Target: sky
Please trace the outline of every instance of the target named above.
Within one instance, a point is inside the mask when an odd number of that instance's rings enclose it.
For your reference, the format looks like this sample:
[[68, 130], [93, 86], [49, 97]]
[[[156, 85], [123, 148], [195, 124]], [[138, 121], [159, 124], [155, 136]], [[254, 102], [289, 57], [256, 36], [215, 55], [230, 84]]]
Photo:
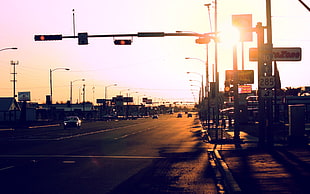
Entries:
[[[32, 101], [41, 103], [45, 102], [46, 95], [50, 94], [50, 83], [49, 71], [58, 68], [70, 68], [69, 72], [61, 69], [53, 71], [53, 102], [65, 102], [70, 99], [70, 82], [73, 81], [73, 102], [81, 101], [81, 91], [84, 83], [86, 91], [86, 100], [94, 102], [105, 97], [105, 87], [107, 87], [107, 97], [121, 95], [134, 97], [135, 101], [144, 97], [151, 98], [155, 101], [180, 101], [185, 102], [198, 100], [201, 75], [205, 77], [206, 67], [202, 61], [206, 61], [206, 45], [195, 44], [195, 37], [125, 37], [134, 40], [131, 46], [114, 45], [112, 37], [104, 38], [88, 38], [89, 45], [78, 45], [78, 39], [64, 39], [60, 41], [34, 41], [34, 34], [61, 34], [65, 36], [72, 36], [74, 32], [73, 21], [73, 8], [75, 17], [75, 32], [86, 32], [90, 35], [117, 34], [122, 34], [144, 32], [160, 32], [173, 33], [177, 31], [204, 33], [214, 31], [214, 2], [206, 0], [158, 0], [151, 3], [143, 0], [112, 1], [98, 0], [79, 1], [73, 0], [12, 0], [3, 2], [0, 8], [0, 48], [18, 47], [18, 50], [5, 50], [0, 52], [0, 97], [13, 96], [13, 67], [10, 61], [18, 61], [16, 68], [16, 93], [30, 91]], [[290, 87], [310, 86], [309, 70], [310, 60], [310, 28], [308, 24], [310, 19], [310, 12], [296, 0], [271, 0], [272, 5], [272, 21], [273, 43], [274, 47], [302, 47], [302, 60], [298, 62], [278, 62], [278, 66], [283, 88]], [[266, 25], [265, 0], [218, 0], [218, 26], [221, 36], [230, 32], [231, 21], [232, 15], [245, 14], [252, 14], [253, 28], [259, 21]], [[232, 46], [222, 41], [218, 47], [218, 67], [221, 91], [224, 87], [225, 70], [229, 70], [233, 68]], [[256, 34], [253, 34], [253, 41], [244, 43], [245, 69], [254, 70], [256, 75], [257, 63], [248, 61], [248, 49], [256, 46]], [[214, 64], [214, 42], [211, 41], [208, 48], [209, 72], [212, 72], [212, 64]], [[241, 44], [238, 44], [238, 64], [241, 69]], [[206, 5], [211, 2], [210, 11], [210, 17]], [[199, 59], [186, 60], [186, 56]], [[257, 88], [257, 78], [252, 88]], [[310, 0], [303, 1], [310, 7]], [[189, 74], [185, 72], [196, 72]], [[212, 82], [212, 75], [209, 75]]]

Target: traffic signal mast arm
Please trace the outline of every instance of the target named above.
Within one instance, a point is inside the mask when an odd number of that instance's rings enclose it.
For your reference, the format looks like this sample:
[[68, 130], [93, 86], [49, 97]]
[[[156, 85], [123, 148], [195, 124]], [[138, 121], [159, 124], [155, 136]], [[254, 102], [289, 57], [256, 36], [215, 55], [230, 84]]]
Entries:
[[[215, 34], [213, 33], [206, 33], [202, 34], [198, 33], [191, 32], [193, 33], [179, 33], [181, 32], [175, 33], [174, 33], [156, 32], [139, 32], [135, 34], [114, 34], [96, 35], [88, 35], [89, 38], [107, 37], [157, 37], [174, 36], [184, 36], [201, 37], [210, 37], [212, 38], [211, 34]], [[62, 38], [78, 38], [78, 36], [62, 36]]]
[[[88, 36], [86, 36], [86, 38], [90, 38], [109, 37], [156, 37], [175, 36], [187, 36], [203, 38], [208, 38], [215, 39], [215, 36], [211, 36], [217, 33], [206, 33], [200, 34], [202, 33], [188, 32], [185, 33], [181, 32], [172, 33], [158, 32], [139, 32], [135, 34], [113, 34], [93, 35], [88, 35], [87, 34], [88, 33], [82, 33], [85, 34]], [[79, 36], [69, 36], [56, 35], [58, 36], [52, 35], [35, 35], [34, 37], [35, 41], [42, 41], [57, 40], [61, 40], [67, 38], [79, 38]], [[53, 37], [58, 37], [54, 39], [53, 38]], [[60, 36], [62, 37], [60, 38], [59, 36]]]

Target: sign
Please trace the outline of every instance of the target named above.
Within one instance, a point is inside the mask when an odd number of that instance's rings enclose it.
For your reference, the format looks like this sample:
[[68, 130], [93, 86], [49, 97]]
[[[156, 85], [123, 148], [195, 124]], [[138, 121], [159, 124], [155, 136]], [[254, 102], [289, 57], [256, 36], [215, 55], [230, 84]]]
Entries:
[[133, 97], [124, 97], [123, 100], [125, 102], [133, 102]]
[[18, 92], [18, 101], [30, 101], [30, 92]]
[[274, 94], [273, 90], [267, 89], [269, 90], [261, 90], [261, 97], [266, 98], [270, 98], [274, 96]]
[[237, 73], [238, 84], [254, 84], [254, 70], [226, 70], [226, 81], [233, 82], [234, 78], [234, 72], [238, 72]]
[[[277, 47], [272, 49], [272, 60], [275, 61], [301, 61], [302, 51], [300, 47]], [[257, 61], [258, 59], [258, 52], [257, 48], [250, 48], [249, 51], [249, 60], [252, 61]]]
[[238, 88], [238, 93], [241, 94], [247, 94], [252, 93], [252, 85], [239, 85]]
[[112, 98], [112, 102], [116, 104], [116, 106], [122, 106], [123, 104], [124, 99], [122, 95], [118, 95], [118, 96]]
[[263, 77], [263, 76], [259, 78], [259, 80], [258, 84], [259, 88], [274, 88], [275, 86], [275, 77], [271, 76], [269, 76]]
[[243, 42], [247, 41], [251, 42], [252, 40], [252, 33], [253, 35], [252, 26], [252, 14], [242, 14], [240, 15], [232, 15], [232, 22], [233, 26], [237, 27], [240, 31], [240, 41]]

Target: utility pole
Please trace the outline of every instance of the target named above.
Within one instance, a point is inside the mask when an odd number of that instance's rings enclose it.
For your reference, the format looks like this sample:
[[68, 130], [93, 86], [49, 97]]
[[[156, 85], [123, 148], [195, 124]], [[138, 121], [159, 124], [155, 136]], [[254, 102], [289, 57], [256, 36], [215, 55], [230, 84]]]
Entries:
[[16, 92], [16, 81], [17, 83], [16, 77], [17, 73], [16, 72], [16, 65], [20, 64], [19, 63], [18, 61], [14, 62], [15, 61], [11, 61], [11, 65], [13, 65], [13, 73], [11, 73], [13, 76], [13, 80], [10, 81], [13, 82], [13, 98], [15, 99], [17, 97]]
[[85, 84], [83, 84], [83, 114], [85, 111]]
[[[263, 89], [259, 87], [258, 88], [258, 95], [259, 121], [259, 143], [262, 147], [265, 143], [266, 135], [265, 133], [266, 131], [265, 122], [266, 122], [264, 110], [265, 108], [265, 103], [264, 99], [261, 94]], [[259, 22], [256, 27], [257, 39], [258, 59], [258, 79], [264, 75], [264, 68], [263, 70], [264, 64], [263, 56], [264, 40], [264, 27], [263, 27], [261, 22]]]
[[[271, 0], [266, 0], [266, 10], [267, 30], [267, 45], [266, 51], [268, 56], [269, 56], [267, 61], [266, 62], [266, 66], [267, 70], [266, 71], [266, 76], [272, 76], [272, 58], [273, 54], [272, 53], [273, 49], [272, 34], [272, 30], [271, 11]], [[268, 119], [267, 128], [266, 134], [267, 132], [267, 146], [273, 146], [273, 132], [274, 128], [273, 121], [274, 123], [273, 114], [273, 107], [272, 98], [267, 98], [267, 115]]]

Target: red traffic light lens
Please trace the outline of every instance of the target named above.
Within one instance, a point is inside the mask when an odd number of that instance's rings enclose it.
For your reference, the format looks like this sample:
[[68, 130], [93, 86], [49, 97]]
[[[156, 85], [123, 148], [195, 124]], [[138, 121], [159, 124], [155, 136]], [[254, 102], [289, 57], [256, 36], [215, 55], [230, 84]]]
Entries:
[[121, 40], [114, 40], [114, 44], [117, 45], [131, 45], [132, 41], [133, 40], [127, 40], [129, 39], [125, 40], [127, 39], [123, 39]]

